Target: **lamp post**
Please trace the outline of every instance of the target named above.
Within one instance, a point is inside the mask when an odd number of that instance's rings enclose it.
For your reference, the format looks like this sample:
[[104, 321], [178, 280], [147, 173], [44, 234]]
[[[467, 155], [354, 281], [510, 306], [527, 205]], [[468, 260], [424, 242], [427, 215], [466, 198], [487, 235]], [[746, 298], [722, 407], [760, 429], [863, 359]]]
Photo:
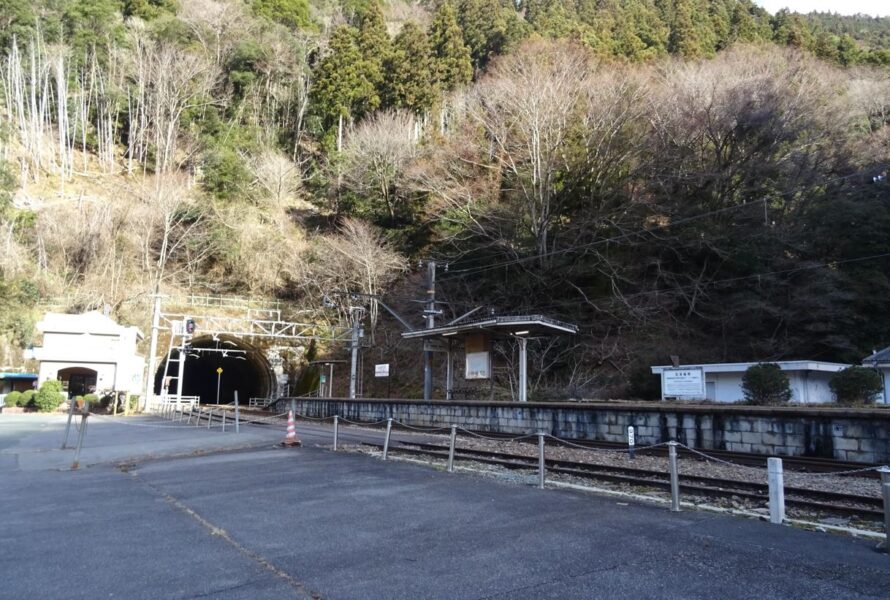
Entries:
[[218, 377], [217, 384], [216, 403], [218, 406], [219, 402], [220, 390], [221, 375], [223, 371], [222, 367], [217, 367], [216, 372]]

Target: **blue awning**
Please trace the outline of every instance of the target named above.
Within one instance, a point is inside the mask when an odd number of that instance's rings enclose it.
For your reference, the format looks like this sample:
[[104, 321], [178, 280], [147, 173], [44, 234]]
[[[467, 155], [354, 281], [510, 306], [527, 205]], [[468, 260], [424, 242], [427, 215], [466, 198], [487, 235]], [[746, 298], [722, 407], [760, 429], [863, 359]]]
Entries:
[[38, 379], [38, 375], [33, 373], [0, 373], [0, 380], [34, 380]]

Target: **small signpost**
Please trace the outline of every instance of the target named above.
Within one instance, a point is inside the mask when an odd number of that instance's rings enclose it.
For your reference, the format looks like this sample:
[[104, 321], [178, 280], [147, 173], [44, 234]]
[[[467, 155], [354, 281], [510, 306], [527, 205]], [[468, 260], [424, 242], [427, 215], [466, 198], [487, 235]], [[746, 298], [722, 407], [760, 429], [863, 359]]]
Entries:
[[390, 381], [389, 377], [390, 373], [390, 366], [387, 362], [382, 364], [375, 364], [375, 378], [386, 378], [387, 384], [387, 391], [386, 393], [388, 399], [390, 395]]
[[216, 402], [217, 406], [219, 403], [220, 391], [221, 375], [223, 371], [222, 367], [217, 367], [216, 371], [218, 378], [217, 385]]
[[629, 459], [635, 459], [635, 432], [633, 426], [628, 426], [627, 432]]

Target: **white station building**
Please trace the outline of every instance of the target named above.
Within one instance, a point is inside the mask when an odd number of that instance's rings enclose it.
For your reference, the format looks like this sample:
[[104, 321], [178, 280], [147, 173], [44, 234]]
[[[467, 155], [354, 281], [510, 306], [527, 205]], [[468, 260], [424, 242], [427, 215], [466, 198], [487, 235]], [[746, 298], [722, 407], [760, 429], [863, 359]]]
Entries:
[[[728, 403], [745, 400], [742, 388], [742, 379], [747, 368], [761, 363], [753, 362], [741, 363], [688, 364], [675, 367], [667, 365], [651, 366], [652, 373], [661, 376], [661, 399], [700, 400]], [[817, 404], [833, 402], [834, 398], [828, 383], [834, 373], [842, 370], [851, 365], [838, 363], [815, 361], [797, 360], [795, 361], [774, 361], [787, 375], [792, 393], [791, 402], [806, 404]]]
[[38, 330], [43, 333], [43, 346], [32, 350], [31, 357], [39, 362], [38, 386], [45, 381], [56, 379], [62, 381], [63, 389], [69, 397], [90, 393], [141, 393], [146, 359], [137, 354], [136, 345], [144, 336], [138, 328], [123, 326], [99, 312], [93, 311], [81, 314], [47, 313], [37, 324]]

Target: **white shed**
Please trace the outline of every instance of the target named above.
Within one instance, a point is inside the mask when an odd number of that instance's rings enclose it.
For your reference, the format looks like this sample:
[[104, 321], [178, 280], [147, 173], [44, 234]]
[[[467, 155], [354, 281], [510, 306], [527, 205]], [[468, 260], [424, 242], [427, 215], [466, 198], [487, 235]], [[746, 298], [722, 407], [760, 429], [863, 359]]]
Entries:
[[142, 387], [145, 359], [136, 353], [136, 345], [144, 336], [138, 328], [123, 326], [99, 312], [93, 311], [81, 314], [46, 313], [36, 327], [43, 333], [43, 346], [33, 349], [32, 357], [39, 362], [38, 386], [50, 378], [60, 380], [66, 393], [71, 397], [88, 393], [108, 393], [115, 392], [138, 393]]
[[[680, 365], [676, 368], [668, 365], [651, 366], [652, 373], [661, 376], [662, 399], [673, 398], [693, 400], [697, 399], [728, 403], [744, 400], [742, 385], [742, 378], [747, 368], [760, 363], [754, 362], [744, 363], [724, 363]], [[818, 361], [796, 360], [794, 361], [773, 361], [787, 374], [792, 394], [791, 402], [807, 404], [826, 403], [835, 401], [828, 383], [833, 374], [849, 366], [846, 364]], [[666, 392], [665, 377], [679, 370], [700, 374], [704, 384], [702, 393], [695, 393], [670, 395]]]

